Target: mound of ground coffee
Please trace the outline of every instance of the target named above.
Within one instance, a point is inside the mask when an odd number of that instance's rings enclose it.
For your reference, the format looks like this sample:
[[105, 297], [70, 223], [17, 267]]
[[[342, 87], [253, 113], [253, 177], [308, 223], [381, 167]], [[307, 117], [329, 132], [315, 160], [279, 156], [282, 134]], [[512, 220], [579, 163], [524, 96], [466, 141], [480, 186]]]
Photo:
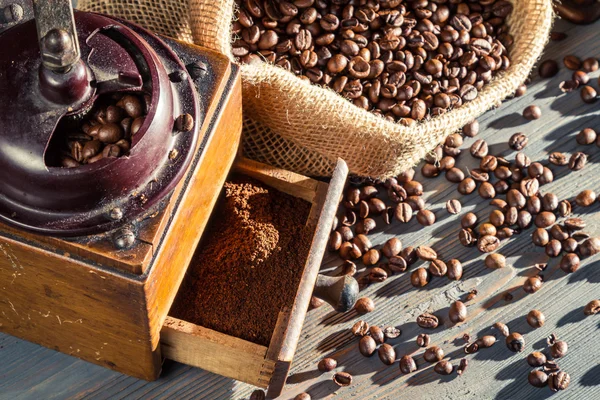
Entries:
[[292, 305], [312, 239], [311, 230], [304, 227], [312, 205], [301, 199], [288, 195], [245, 176], [235, 175], [226, 182], [212, 217], [195, 254], [171, 311], [171, 316], [211, 329], [263, 345], [268, 346], [281, 308]]

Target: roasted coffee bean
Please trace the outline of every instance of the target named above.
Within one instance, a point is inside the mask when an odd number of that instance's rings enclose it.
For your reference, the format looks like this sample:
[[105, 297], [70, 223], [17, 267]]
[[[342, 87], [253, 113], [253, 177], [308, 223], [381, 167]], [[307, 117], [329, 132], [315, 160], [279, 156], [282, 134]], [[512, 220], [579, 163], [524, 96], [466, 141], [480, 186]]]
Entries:
[[548, 379], [548, 375], [544, 372], [540, 370], [534, 370], [529, 373], [528, 378], [528, 382], [533, 386], [539, 388], [545, 387], [547, 383]]
[[426, 261], [432, 261], [436, 259], [437, 259], [437, 253], [431, 247], [425, 246], [419, 246], [416, 250], [416, 256], [420, 259]]
[[461, 220], [461, 226], [464, 228], [470, 228], [474, 227], [477, 223], [478, 219], [475, 213], [469, 212], [464, 215]]
[[581, 152], [575, 152], [571, 157], [569, 161], [569, 168], [572, 170], [577, 171], [583, 169], [585, 165], [587, 162], [587, 155]]
[[377, 345], [375, 340], [370, 336], [364, 336], [360, 339], [359, 344], [359, 350], [362, 355], [366, 357], [369, 357], [373, 355], [377, 348]]
[[548, 376], [548, 380], [547, 382], [550, 389], [554, 392], [561, 391], [567, 389], [570, 383], [570, 378], [569, 374], [563, 371], [560, 371], [552, 373]]
[[559, 202], [558, 210], [559, 214], [561, 217], [565, 217], [571, 214], [572, 208], [571, 203], [567, 200], [563, 200]]
[[456, 371], [459, 376], [463, 375], [467, 368], [468, 364], [468, 360], [464, 358], [463, 357], [460, 361], [459, 366], [458, 366]]
[[595, 102], [598, 100], [598, 96], [597, 92], [592, 86], [586, 85], [581, 87], [580, 92], [581, 99], [586, 103], [590, 103], [590, 104]]
[[398, 255], [402, 249], [402, 242], [397, 238], [391, 238], [385, 243], [382, 249], [382, 253], [388, 258], [391, 258]]
[[[364, 265], [366, 266], [370, 266], [374, 265], [378, 263], [380, 258], [380, 254], [378, 250], [376, 249], [371, 249], [366, 252], [363, 256], [362, 260]], [[382, 277], [379, 270], [376, 275], [380, 277]], [[387, 274], [386, 277], [381, 280], [377, 280], [377, 281], [381, 281], [386, 279], [387, 278]], [[374, 275], [373, 278], [377, 278]]]
[[588, 84], [589, 80], [589, 76], [583, 71], [574, 71], [572, 75], [572, 80], [576, 82], [580, 85]]
[[340, 246], [339, 253], [341, 258], [345, 260], [349, 260], [356, 259], [360, 258], [362, 255], [362, 253], [356, 244], [349, 242], [345, 242]]
[[538, 351], [535, 351], [528, 355], [526, 360], [529, 365], [533, 367], [539, 367], [543, 366], [546, 362], [547, 361], [546, 356], [542, 353]]
[[581, 192], [576, 196], [575, 201], [578, 206], [587, 207], [591, 205], [595, 202], [597, 197], [596, 193], [592, 190], [587, 189]]
[[567, 354], [568, 350], [568, 346], [567, 342], [560, 340], [556, 340], [550, 347], [550, 353], [553, 358], [561, 358], [565, 356]]
[[586, 225], [585, 221], [581, 218], [577, 218], [571, 217], [572, 218], [567, 218], [564, 222], [565, 227], [571, 231], [576, 231], [584, 229]]
[[545, 211], [541, 211], [535, 218], [535, 225], [540, 228], [547, 228], [553, 225], [556, 221], [556, 219], [555, 215], [551, 212]]
[[484, 348], [488, 348], [492, 346], [496, 343], [496, 340], [495, 336], [490, 335], [486, 335], [479, 338], [476, 342], [477, 344], [479, 349]]
[[331, 371], [337, 367], [337, 362], [335, 359], [331, 358], [323, 358], [318, 364], [318, 370], [322, 372], [327, 372]]
[[477, 239], [470, 227], [466, 229], [462, 229], [459, 233], [459, 239], [460, 243], [464, 246], [471, 246], [476, 244], [477, 240]]
[[557, 209], [559, 201], [557, 196], [555, 194], [551, 193], [546, 193], [542, 198], [541, 202], [542, 204], [542, 208], [546, 211], [553, 211]]
[[350, 228], [346, 226], [342, 226], [338, 228], [337, 231], [341, 234], [343, 241], [347, 242], [348, 241], [352, 241], [354, 238], [354, 234]]
[[482, 139], [479, 139], [474, 142], [470, 148], [470, 152], [473, 157], [477, 158], [481, 158], [485, 157], [488, 153], [489, 149], [486, 141]]
[[499, 246], [500, 245], [500, 241], [497, 237], [489, 235], [487, 235], [479, 238], [477, 242], [477, 246], [479, 251], [485, 253], [489, 253], [495, 251]]
[[474, 120], [463, 127], [462, 131], [465, 136], [472, 137], [476, 136], [479, 132], [479, 124], [477, 120]]
[[376, 326], [371, 326], [369, 329], [369, 333], [372, 338], [374, 339], [377, 344], [383, 344], [385, 341], [385, 337], [383, 331], [380, 327]]
[[399, 221], [403, 223], [407, 223], [411, 220], [413, 212], [413, 211], [409, 204], [407, 203], [400, 203], [396, 206], [395, 213], [395, 218]]
[[443, 359], [444, 357], [444, 351], [438, 346], [432, 346], [428, 348], [424, 352], [423, 356], [424, 360], [430, 363], [434, 363], [439, 361]]
[[600, 300], [592, 300], [585, 306], [584, 311], [584, 315], [588, 316], [593, 315], [600, 313]]
[[479, 226], [477, 230], [480, 236], [491, 235], [491, 236], [495, 236], [497, 232], [497, 231], [496, 227], [492, 224], [487, 222], [480, 225]]
[[538, 310], [531, 310], [528, 314], [526, 320], [527, 318], [527, 323], [533, 328], [539, 328], [543, 326], [545, 322], [545, 317], [543, 313]]
[[475, 182], [472, 178], [468, 177], [459, 183], [458, 188], [458, 192], [464, 195], [467, 195], [471, 193], [476, 189], [476, 184]]
[[558, 64], [556, 61], [552, 60], [546, 60], [542, 62], [538, 68], [538, 73], [541, 78], [549, 78], [554, 76], [558, 73], [559, 69]]
[[391, 345], [387, 344], [384, 343], [379, 347], [378, 352], [379, 357], [383, 364], [387, 365], [391, 365], [395, 362], [396, 358], [396, 354], [394, 349]]
[[517, 219], [517, 223], [519, 227], [519, 228], [524, 229], [528, 228], [531, 224], [532, 220], [532, 216], [529, 212], [525, 210], [522, 210], [518, 212]]
[[588, 58], [584, 60], [583, 61], [581, 67], [583, 71], [588, 72], [594, 72], [598, 70], [599, 68], [599, 63], [597, 59], [595, 58]]
[[419, 347], [425, 347], [429, 346], [430, 340], [430, 338], [428, 334], [424, 334], [422, 333], [417, 336], [416, 342]]
[[446, 208], [448, 212], [449, 213], [453, 215], [459, 214], [461, 211], [462, 207], [460, 201], [456, 199], [451, 199], [446, 202]]
[[576, 137], [576, 140], [578, 144], [585, 145], [593, 144], [597, 140], [597, 136], [596, 131], [590, 128], [585, 128], [579, 132]]
[[425, 208], [425, 203], [422, 197], [418, 196], [408, 196], [406, 200], [407, 204], [412, 208], [413, 212], [421, 210]]
[[417, 213], [417, 220], [421, 225], [425, 226], [429, 226], [434, 224], [436, 220], [435, 214], [429, 210], [424, 209], [426, 210], [419, 210]]
[[537, 276], [533, 276], [535, 277], [531, 277], [527, 278], [523, 286], [524, 291], [531, 294], [536, 292], [540, 289], [542, 285], [542, 280]]
[[299, 394], [294, 397], [294, 400], [311, 400], [312, 398], [308, 393], [304, 392]]
[[443, 360], [437, 363], [434, 367], [434, 371], [439, 374], [442, 375], [449, 375], [454, 371], [454, 367], [449, 361]]
[[478, 190], [478, 193], [482, 199], [490, 199], [495, 197], [496, 193], [494, 186], [491, 183], [487, 182], [482, 182]]
[[448, 170], [445, 175], [447, 180], [454, 183], [458, 183], [462, 181], [465, 177], [464, 173], [458, 168], [455, 167]]
[[508, 326], [506, 324], [499, 322], [497, 322], [492, 326], [496, 329], [505, 337], [508, 337], [510, 333]]
[[471, 178], [478, 182], [485, 182], [490, 180], [489, 174], [478, 169], [475, 169], [470, 171]]
[[528, 142], [528, 138], [522, 133], [514, 133], [510, 138], [508, 143], [510, 148], [514, 150], [519, 151], [526, 147], [526, 146]]
[[352, 375], [346, 372], [339, 372], [335, 374], [334, 373], [333, 380], [337, 385], [342, 387], [349, 386], [351, 385], [352, 381]]
[[367, 235], [368, 234], [376, 228], [376, 223], [374, 219], [370, 218], [365, 218], [365, 219], [357, 222], [356, 225], [355, 229], [356, 233], [361, 234]]
[[465, 305], [460, 301], [456, 301], [451, 304], [449, 311], [449, 318], [451, 322], [455, 323], [464, 322], [467, 316], [467, 309]]
[[328, 247], [330, 251], [335, 251], [339, 250], [343, 242], [342, 237], [340, 233], [336, 231], [335, 231], [330, 234], [329, 242], [328, 243]]
[[487, 268], [494, 269], [504, 268], [506, 265], [506, 260], [504, 256], [502, 254], [498, 253], [494, 253], [486, 256], [485, 260], [485, 264]]
[[351, 331], [354, 336], [359, 336], [361, 337], [367, 335], [369, 331], [369, 325], [367, 322], [360, 320], [355, 323], [352, 328]]
[[456, 161], [454, 157], [450, 156], [444, 156], [439, 162], [439, 170], [443, 171], [447, 171], [451, 169], [455, 166]]
[[535, 120], [540, 118], [541, 116], [541, 110], [538, 106], [534, 105], [530, 105], [523, 110], [523, 117], [528, 120]]
[[424, 177], [429, 178], [437, 177], [440, 173], [440, 168], [437, 166], [433, 164], [427, 163], [425, 163], [421, 169], [421, 173]]
[[404, 374], [408, 374], [413, 372], [417, 370], [417, 366], [415, 361], [411, 356], [407, 355], [404, 355], [400, 360], [399, 365], [400, 371]]
[[367, 297], [361, 297], [363, 298], [359, 298], [355, 304], [354, 309], [360, 314], [365, 314], [374, 311], [375, 307], [373, 300]]
[[[400, 255], [406, 262], [409, 266], [415, 263], [418, 259], [417, 253], [416, 249], [412, 246], [409, 246], [405, 248], [400, 252]], [[437, 258], [437, 253], [436, 256]]]
[[259, 389], [258, 389], [254, 391], [253, 391], [249, 399], [250, 400], [264, 400], [266, 399], [266, 395], [264, 391]]
[[496, 169], [498, 165], [498, 161], [496, 157], [488, 154], [480, 160], [480, 169], [483, 171], [488, 172], [492, 172]]
[[533, 231], [532, 236], [532, 241], [534, 245], [542, 247], [546, 246], [549, 242], [550, 240], [549, 235], [547, 230], [543, 228], [538, 228]]
[[565, 66], [566, 67], [571, 70], [576, 70], [580, 68], [581, 64], [581, 60], [577, 57], [573, 55], [568, 55], [564, 57], [563, 62]]
[[568, 273], [572, 273], [576, 271], [579, 267], [580, 265], [580, 260], [578, 256], [574, 253], [566, 253], [562, 258], [560, 262], [560, 267], [564, 272]]
[[552, 239], [545, 247], [545, 253], [550, 257], [557, 257], [561, 254], [562, 248], [561, 242], [555, 239]]
[[[372, 283], [377, 282], [381, 282], [385, 281], [388, 277], [387, 273], [384, 269], [377, 267], [371, 269], [368, 275], [368, 281]], [[365, 262], [365, 265], [373, 265], [371, 264], [366, 264]]]
[[523, 179], [520, 183], [519, 188], [521, 192], [524, 196], [529, 197], [534, 196], [538, 193], [539, 187], [539, 183], [537, 179], [536, 178], [532, 178], [530, 179]]
[[562, 243], [562, 247], [565, 252], [572, 253], [576, 251], [577, 251], [578, 245], [577, 241], [575, 239], [571, 238], [566, 238]]
[[525, 207], [526, 203], [526, 199], [521, 192], [515, 189], [512, 189], [508, 191], [506, 198], [509, 205], [509, 206], [514, 207], [518, 209], [521, 209]]
[[389, 259], [389, 260], [387, 264], [387, 269], [394, 273], [403, 272], [407, 270], [408, 264], [404, 258], [400, 256], [394, 256]]
[[438, 318], [434, 315], [429, 313], [425, 313], [420, 315], [419, 315], [416, 320], [418, 326], [425, 329], [434, 329], [438, 327], [439, 322]]
[[600, 238], [596, 237], [592, 237], [585, 240], [579, 245], [579, 252], [582, 258], [587, 258], [599, 253], [600, 251]]
[[451, 280], [460, 280], [462, 277], [463, 273], [463, 269], [462, 265], [459, 260], [455, 259], [451, 259], [447, 264], [447, 271], [446, 276]]
[[383, 334], [385, 339], [393, 339], [397, 338], [402, 334], [401, 330], [395, 327], [390, 326], [386, 326], [383, 330]]
[[514, 352], [522, 352], [524, 349], [525, 345], [525, 341], [523, 337], [520, 333], [514, 332], [513, 332], [507, 337], [506, 338], [506, 344], [509, 350], [513, 351]]
[[551, 236], [555, 239], [561, 241], [566, 240], [569, 236], [568, 232], [565, 231], [560, 225], [556, 224], [551, 227], [550, 232]]
[[568, 164], [569, 163], [568, 159], [566, 155], [560, 152], [554, 152], [549, 155], [549, 159], [550, 163], [551, 163], [558, 166], [564, 166]]
[[415, 287], [423, 287], [427, 285], [429, 283], [430, 279], [430, 275], [427, 269], [423, 268], [419, 268], [412, 272], [411, 277], [411, 284]]

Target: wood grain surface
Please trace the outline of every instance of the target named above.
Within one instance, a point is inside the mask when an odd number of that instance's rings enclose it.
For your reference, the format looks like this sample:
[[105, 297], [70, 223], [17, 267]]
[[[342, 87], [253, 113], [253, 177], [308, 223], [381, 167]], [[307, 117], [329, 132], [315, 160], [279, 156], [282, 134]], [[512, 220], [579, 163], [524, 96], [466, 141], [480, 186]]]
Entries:
[[[486, 269], [478, 252], [456, 244], [457, 217], [448, 215], [443, 204], [447, 199], [460, 198], [465, 212], [473, 210], [482, 217], [490, 207], [475, 194], [461, 198], [453, 185], [439, 177], [424, 181], [428, 206], [436, 213], [438, 223], [423, 230], [414, 223], [381, 227], [373, 237], [374, 244], [382, 244], [388, 237], [397, 236], [407, 245], [431, 244], [444, 259], [457, 258], [463, 262], [465, 273], [460, 283], [441, 278], [420, 291], [411, 287], [406, 274], [397, 275], [383, 283], [370, 286], [363, 293], [376, 299], [377, 310], [363, 318], [373, 324], [389, 324], [401, 327], [402, 335], [391, 342], [399, 355], [416, 352], [415, 336], [422, 331], [414, 323], [416, 315], [428, 309], [445, 316], [450, 303], [475, 287], [479, 292], [477, 299], [468, 304], [469, 320], [457, 326], [446, 325], [432, 334], [432, 342], [441, 346], [453, 362], [462, 357], [461, 335], [466, 332], [477, 335], [488, 332], [494, 322], [501, 321], [525, 335], [526, 351], [520, 354], [510, 353], [502, 343], [468, 357], [471, 364], [463, 376], [439, 377], [417, 356], [420, 370], [408, 376], [401, 375], [397, 363], [387, 368], [375, 357], [367, 359], [360, 355], [348, 329], [359, 317], [353, 312], [339, 315], [326, 306], [309, 311], [283, 398], [291, 398], [303, 391], [309, 392], [313, 399], [547, 399], [600, 399], [600, 316], [584, 317], [582, 310], [586, 303], [600, 296], [600, 257], [589, 258], [576, 273], [566, 276], [551, 261], [546, 282], [540, 291], [527, 296], [519, 287], [525, 276], [533, 273], [531, 264], [545, 260], [542, 250], [533, 246], [526, 233], [504, 245], [500, 251], [508, 257], [510, 268], [492, 271]], [[162, 378], [152, 383], [137, 380], [3, 334], [0, 339], [0, 399], [124, 398], [247, 399], [254, 387], [180, 364], [165, 361]], [[560, 150], [569, 153], [580, 150], [588, 154], [590, 162], [582, 171], [572, 172], [565, 167], [552, 167], [556, 180], [547, 187], [561, 198], [572, 198], [581, 190], [588, 188], [600, 191], [600, 147], [576, 145], [574, 134], [587, 125], [600, 131], [600, 103], [584, 105], [577, 94], [561, 95], [557, 87], [559, 82], [570, 77], [570, 72], [562, 67], [559, 75], [549, 80], [534, 79], [526, 96], [508, 101], [480, 118], [483, 138], [488, 141], [494, 154], [502, 153], [510, 159], [514, 156], [505, 143], [514, 132], [524, 132], [531, 138], [525, 152], [534, 160], [546, 159], [549, 152]], [[561, 367], [571, 374], [571, 386], [565, 391], [554, 395], [549, 389], [535, 389], [526, 383], [530, 368], [523, 359], [529, 351], [543, 348], [545, 337], [553, 332], [569, 343], [569, 353], [560, 362]], [[554, 29], [569, 33], [567, 40], [549, 43], [545, 57], [560, 60], [567, 54], [600, 57], [600, 22], [579, 28], [559, 20]], [[321, 374], [316, 369], [317, 360], [325, 356], [335, 357], [339, 363], [338, 369], [354, 374], [353, 386], [339, 389], [331, 381], [331, 373]], [[589, 232], [600, 236], [600, 203], [584, 211]], [[548, 321], [542, 329], [532, 330], [525, 321], [525, 314], [534, 307], [543, 311]], [[527, 123], [520, 113], [530, 103], [542, 107], [543, 118]], [[327, 255], [322, 271], [334, 273], [340, 259]], [[475, 163], [467, 154], [460, 159], [461, 168], [473, 168]], [[502, 300], [505, 292], [513, 292], [514, 298], [510, 303]], [[599, 72], [592, 74], [595, 88]], [[464, 148], [475, 140], [467, 139]]]

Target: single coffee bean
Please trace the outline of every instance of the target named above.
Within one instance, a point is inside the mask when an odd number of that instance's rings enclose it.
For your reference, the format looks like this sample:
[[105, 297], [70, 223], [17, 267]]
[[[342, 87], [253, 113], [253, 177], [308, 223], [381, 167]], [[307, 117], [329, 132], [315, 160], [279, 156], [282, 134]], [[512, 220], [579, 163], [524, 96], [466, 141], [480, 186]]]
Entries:
[[490, 180], [490, 177], [488, 173], [483, 171], [479, 169], [474, 169], [470, 171], [471, 178], [478, 182], [485, 182]]
[[543, 313], [541, 311], [537, 310], [532, 310], [528, 313], [527, 317], [527, 321], [529, 325], [533, 328], [539, 328], [543, 326], [545, 322], [545, 317]]
[[438, 346], [432, 346], [428, 348], [424, 352], [423, 356], [424, 360], [430, 363], [434, 363], [439, 361], [443, 359], [444, 357], [444, 351]]
[[583, 169], [585, 165], [587, 162], [587, 155], [581, 152], [575, 152], [571, 157], [569, 161], [569, 168], [572, 170], [577, 171]]
[[478, 190], [479, 195], [484, 199], [490, 199], [495, 197], [496, 193], [494, 186], [491, 183], [487, 182], [482, 182]]
[[426, 261], [432, 261], [436, 259], [437, 259], [437, 253], [431, 247], [425, 246], [418, 246], [416, 250], [416, 256], [420, 259]]
[[407, 182], [404, 184], [404, 188], [409, 196], [421, 196], [423, 193], [423, 187], [421, 183], [417, 181], [412, 180], [412, 181]]
[[464, 195], [467, 195], [471, 193], [476, 189], [476, 185], [475, 180], [469, 177], [468, 177], [463, 180], [463, 181], [459, 183], [458, 188], [458, 192]]
[[479, 139], [474, 142], [470, 148], [470, 152], [472, 156], [476, 158], [480, 158], [480, 159], [484, 157], [488, 154], [489, 149], [486, 141], [482, 139]]
[[509, 140], [509, 147], [514, 150], [519, 151], [526, 147], [526, 146], [528, 142], [528, 138], [522, 133], [514, 133]]
[[250, 400], [264, 400], [266, 399], [266, 395], [264, 391], [259, 389], [258, 389], [254, 391], [253, 391], [249, 399]]
[[496, 339], [495, 336], [491, 335], [484, 335], [476, 341], [477, 344], [480, 349], [483, 348], [488, 348], [492, 346], [496, 343]]
[[506, 265], [506, 260], [504, 256], [502, 254], [498, 253], [494, 253], [486, 256], [485, 260], [485, 264], [487, 268], [494, 269], [504, 268]]
[[423, 209], [425, 210], [419, 210], [417, 213], [417, 220], [421, 225], [425, 226], [429, 226], [434, 224], [436, 220], [435, 214], [429, 210]]
[[432, 276], [436, 276], [438, 277], [445, 276], [447, 272], [447, 267], [445, 263], [441, 260], [437, 259], [430, 262], [428, 270]]
[[406, 271], [408, 264], [405, 259], [401, 256], [394, 256], [389, 259], [389, 260], [387, 264], [387, 269], [388, 269], [393, 273], [397, 273]]
[[333, 381], [339, 386], [343, 387], [348, 386], [350, 386], [352, 382], [352, 375], [346, 372], [337, 372], [333, 377]]
[[380, 327], [376, 326], [371, 326], [369, 329], [369, 333], [372, 338], [374, 339], [377, 344], [383, 344], [385, 341], [385, 337], [383, 331]]
[[463, 273], [463, 269], [462, 265], [459, 260], [455, 259], [451, 259], [447, 264], [447, 271], [446, 276], [451, 280], [460, 280], [462, 277]]
[[567, 218], [564, 222], [565, 227], [571, 231], [576, 231], [584, 229], [586, 225], [585, 221], [581, 218], [570, 217], [572, 218]]
[[460, 201], [456, 199], [451, 199], [446, 202], [446, 208], [448, 212], [449, 213], [453, 215], [459, 214], [461, 211], [462, 207]]
[[461, 226], [466, 229], [466, 228], [470, 228], [474, 227], [477, 223], [478, 218], [477, 217], [475, 213], [469, 212], [464, 215], [461, 220]]
[[586, 85], [582, 87], [581, 86], [580, 93], [581, 99], [586, 103], [590, 104], [595, 102], [599, 99], [598, 98], [597, 92], [592, 86]]
[[354, 309], [360, 314], [365, 314], [374, 311], [375, 307], [373, 300], [367, 297], [361, 297], [363, 298], [359, 298], [355, 304]]
[[559, 202], [558, 210], [559, 214], [561, 217], [565, 217], [571, 214], [572, 208], [571, 203], [567, 200], [563, 200]]
[[398, 255], [402, 249], [402, 242], [397, 238], [391, 238], [385, 243], [382, 249], [382, 253], [388, 258], [391, 258]]
[[427, 269], [423, 268], [419, 268], [412, 272], [411, 277], [411, 284], [415, 287], [423, 287], [427, 285], [429, 283], [430, 279], [430, 275]]
[[366, 357], [369, 357], [373, 355], [377, 348], [377, 345], [374, 339], [370, 336], [364, 336], [360, 339], [359, 344], [359, 350], [362, 355]]
[[589, 73], [590, 72], [594, 72], [598, 70], [599, 68], [599, 63], [597, 59], [592, 57], [590, 58], [584, 59], [581, 65], [582, 70]]
[[559, 69], [558, 64], [556, 61], [552, 60], [546, 60], [542, 62], [538, 68], [538, 73], [541, 78], [549, 78], [554, 76], [558, 73]]
[[479, 349], [479, 345], [475, 342], [473, 343], [472, 343], [465, 345], [464, 350], [465, 353], [468, 354], [472, 354], [476, 353]]
[[531, 294], [536, 292], [540, 289], [542, 285], [542, 280], [537, 276], [533, 276], [535, 277], [528, 277], [523, 286], [524, 291]]
[[400, 360], [399, 365], [400, 371], [404, 374], [408, 374], [413, 372], [417, 370], [417, 366], [415, 361], [411, 356], [407, 355], [404, 355]]
[[497, 237], [489, 235], [487, 235], [479, 238], [477, 242], [477, 246], [479, 251], [485, 253], [489, 253], [495, 251], [499, 246], [500, 245], [500, 241]]
[[468, 366], [468, 360], [464, 358], [463, 357], [460, 361], [459, 366], [458, 366], [456, 371], [459, 376], [463, 375], [466, 370]]
[[434, 367], [434, 371], [439, 374], [442, 375], [449, 375], [454, 371], [454, 367], [449, 361], [443, 360], [437, 363]]
[[463, 171], [458, 168], [455, 167], [448, 170], [445, 175], [447, 180], [454, 183], [458, 183], [462, 181], [465, 177]]
[[340, 246], [339, 253], [340, 257], [345, 260], [357, 259], [362, 256], [362, 253], [356, 244], [349, 242], [345, 242]]
[[434, 329], [438, 327], [439, 321], [437, 317], [435, 315], [427, 313], [425, 313], [418, 316], [416, 321], [418, 326], [422, 328], [429, 329]]
[[596, 193], [592, 190], [587, 189], [581, 192], [576, 196], [575, 201], [578, 206], [587, 207], [591, 205], [595, 202], [597, 197]]
[[561, 242], [555, 239], [553, 239], [549, 241], [549, 242], [545, 247], [545, 253], [550, 257], [558, 257], [561, 253], [562, 249], [562, 245]]
[[417, 336], [416, 342], [419, 347], [428, 347], [430, 343], [430, 337], [428, 334], [424, 334], [422, 333]]
[[318, 364], [318, 370], [322, 372], [327, 372], [331, 371], [337, 367], [337, 362], [335, 359], [331, 358], [323, 358]]
[[463, 127], [462, 131], [465, 136], [472, 137], [476, 136], [479, 132], [479, 124], [477, 120], [473, 120], [473, 121], [469, 123]]
[[368, 277], [369, 282], [373, 283], [377, 282], [381, 282], [385, 281], [388, 277], [388, 276], [387, 272], [383, 269], [378, 267], [375, 267], [370, 270]]
[[396, 358], [396, 354], [394, 349], [391, 345], [387, 344], [383, 344], [378, 348], [378, 353], [379, 357], [383, 364], [387, 365], [391, 365], [395, 362]]
[[596, 142], [597, 138], [597, 134], [596, 134], [595, 130], [594, 130], [590, 128], [585, 128], [579, 132], [576, 137], [576, 140], [578, 144], [584, 145], [588, 145], [593, 143]]
[[555, 215], [551, 212], [545, 211], [541, 211], [535, 218], [535, 225], [540, 228], [547, 228], [553, 225], [556, 221], [556, 219]]
[[600, 251], [600, 238], [596, 237], [592, 237], [587, 239], [583, 241], [579, 247], [579, 252], [582, 258], [587, 258], [599, 253]]
[[568, 346], [567, 342], [560, 340], [558, 340], [551, 345], [550, 349], [550, 353], [553, 358], [561, 358], [565, 356], [567, 354], [568, 350]]
[[491, 236], [495, 236], [497, 234], [497, 230], [495, 226], [492, 224], [487, 222], [480, 225], [479, 226], [477, 230], [480, 236], [491, 235]]
[[570, 378], [569, 374], [563, 371], [560, 371], [552, 373], [548, 376], [548, 380], [547, 382], [550, 389], [554, 392], [561, 391], [567, 389], [570, 383]]
[[517, 219], [517, 223], [519, 227], [519, 228], [524, 229], [528, 228], [531, 224], [532, 220], [532, 216], [529, 212], [525, 210], [522, 210], [518, 212]]
[[460, 301], [456, 301], [451, 304], [449, 311], [449, 318], [451, 322], [455, 323], [464, 322], [467, 316], [467, 309], [465, 305]]
[[578, 245], [577, 241], [573, 238], [568, 238], [562, 241], [562, 247], [564, 251], [569, 253], [573, 253], [577, 251]]
[[548, 375], [544, 372], [540, 370], [534, 370], [529, 373], [528, 378], [528, 382], [533, 386], [539, 388], [545, 387], [547, 383], [548, 379]]
[[532, 236], [532, 241], [534, 245], [542, 247], [546, 246], [549, 242], [550, 240], [549, 235], [547, 230], [543, 228], [538, 228], [533, 231]]
[[584, 315], [588, 316], [593, 315], [600, 313], [600, 300], [592, 300], [585, 306], [584, 311]]
[[510, 333], [508, 326], [506, 324], [499, 322], [497, 322], [492, 326], [496, 329], [505, 337], [508, 337]]
[[401, 330], [395, 327], [390, 326], [386, 326], [383, 330], [383, 332], [385, 339], [393, 339], [397, 338], [402, 334]]
[[544, 194], [541, 201], [542, 207], [545, 211], [553, 211], [557, 209], [558, 207], [559, 201], [557, 196], [553, 193], [547, 193], [545, 194]]
[[530, 179], [523, 179], [520, 183], [519, 188], [522, 194], [527, 197], [535, 196], [538, 192], [539, 188], [539, 182], [536, 178], [532, 178]]
[[308, 393], [304, 392], [303, 392], [294, 397], [294, 400], [311, 400], [312, 398]]
[[336, 231], [333, 231], [330, 235], [329, 241], [328, 244], [328, 249], [331, 251], [335, 251], [339, 250], [343, 241], [340, 233]]
[[395, 210], [395, 214], [396, 219], [402, 223], [407, 223], [411, 220], [413, 212], [413, 210], [409, 204], [407, 203], [400, 203], [396, 206]]
[[415, 263], [418, 259], [417, 253], [415, 248], [413, 246], [409, 246], [405, 248], [400, 252], [400, 256], [405, 260], [409, 266]]
[[368, 334], [370, 328], [368, 323], [364, 321], [360, 320], [353, 325], [351, 331], [354, 336], [360, 336], [360, 337], [364, 336]]
[[525, 345], [525, 341], [523, 337], [520, 333], [514, 332], [512, 332], [506, 339], [506, 344], [509, 350], [515, 352], [522, 352], [524, 349]]
[[580, 261], [578, 256], [574, 253], [566, 253], [562, 258], [560, 262], [560, 267], [564, 272], [568, 273], [572, 273], [576, 271], [579, 267], [580, 265]]
[[576, 82], [580, 85], [584, 85], [588, 83], [589, 81], [589, 76], [583, 71], [574, 71], [572, 75], [572, 80]]
[[517, 209], [521, 209], [525, 207], [526, 203], [526, 199], [521, 192], [515, 189], [510, 189], [512, 190], [509, 190], [506, 197], [508, 204], [512, 207], [516, 207]]
[[543, 366], [546, 362], [547, 361], [546, 357], [543, 353], [538, 351], [533, 352], [527, 356], [527, 362], [530, 366], [535, 367], [539, 367]]
[[566, 67], [571, 70], [576, 70], [580, 68], [581, 66], [581, 60], [577, 57], [573, 55], [568, 55], [564, 57], [563, 62], [565, 66]]
[[564, 153], [558, 152], [554, 152], [549, 155], [549, 159], [550, 163], [551, 163], [558, 166], [564, 166], [568, 164], [569, 162], [567, 157]]
[[376, 228], [376, 223], [374, 219], [370, 218], [365, 218], [365, 219], [357, 222], [356, 225], [355, 229], [356, 233], [361, 234], [367, 235], [368, 234]]
[[541, 116], [541, 110], [538, 106], [532, 105], [530, 105], [523, 110], [523, 117], [528, 120], [536, 120], [540, 118]]

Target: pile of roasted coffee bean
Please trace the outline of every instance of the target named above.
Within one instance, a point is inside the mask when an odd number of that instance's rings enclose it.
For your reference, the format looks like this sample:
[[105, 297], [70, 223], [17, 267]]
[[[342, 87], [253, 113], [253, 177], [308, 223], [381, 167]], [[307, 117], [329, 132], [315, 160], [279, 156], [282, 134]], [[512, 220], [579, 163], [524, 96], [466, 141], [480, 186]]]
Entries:
[[55, 139], [61, 142], [56, 144], [56, 148], [60, 155], [57, 166], [72, 168], [87, 164], [91, 164], [105, 158], [116, 158], [128, 154], [131, 147], [132, 139], [143, 124], [149, 106], [150, 96], [131, 93], [129, 94], [115, 94], [98, 100], [94, 107], [85, 118], [77, 122], [77, 128], [69, 127], [69, 132], [60, 132], [60, 127]]
[[[574, 71], [570, 80], [562, 81], [558, 87], [565, 93], [574, 91], [579, 89], [581, 99], [586, 103], [594, 103], [600, 99], [598, 92], [591, 84], [588, 73], [597, 71], [600, 67], [598, 59], [592, 57], [582, 60], [578, 57], [574, 55], [568, 55], [563, 59], [563, 63], [566, 68]], [[555, 60], [547, 59], [540, 64], [538, 68], [538, 73], [541, 78], [550, 78], [556, 75], [559, 71], [559, 65]], [[600, 88], [600, 77], [597, 84]]]
[[514, 5], [506, 0], [482, 1], [454, 1], [445, 3], [422, 0], [406, 2], [399, 0], [369, 1], [333, 0], [237, 0], [238, 12], [233, 25], [233, 55], [246, 63], [258, 60], [273, 63], [315, 84], [329, 87], [362, 108], [383, 116], [387, 119], [407, 124], [444, 113], [476, 98], [482, 87], [492, 79], [497, 72], [508, 68], [510, 64], [508, 53], [513, 41], [505, 22]]

